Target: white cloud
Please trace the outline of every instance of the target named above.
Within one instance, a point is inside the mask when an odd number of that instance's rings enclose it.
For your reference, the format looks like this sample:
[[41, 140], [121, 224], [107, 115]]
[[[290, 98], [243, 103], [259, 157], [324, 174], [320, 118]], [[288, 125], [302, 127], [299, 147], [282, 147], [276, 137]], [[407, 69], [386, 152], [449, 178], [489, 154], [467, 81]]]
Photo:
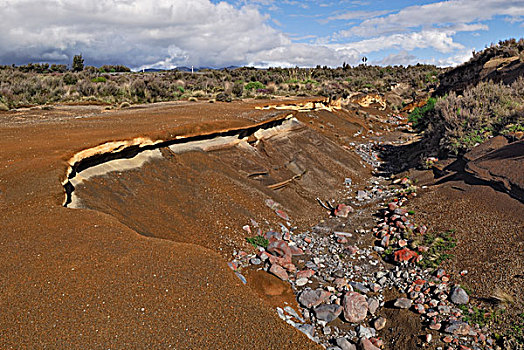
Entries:
[[390, 65], [392, 66], [397, 65], [401, 65], [406, 66], [417, 63], [417, 57], [411, 54], [405, 50], [403, 50], [397, 53], [393, 53], [380, 60], [371, 62], [373, 64], [386, 66]]
[[381, 36], [373, 38], [345, 44], [334, 44], [328, 46], [337, 49], [353, 49], [364, 54], [367, 53], [381, 51], [389, 49], [397, 49], [410, 51], [416, 49], [427, 48], [431, 48], [444, 53], [448, 53], [458, 49], [464, 49], [463, 45], [455, 42], [448, 31], [448, 33], [436, 30], [429, 30], [425, 31], [400, 34], [396, 34], [385, 36]]
[[338, 33], [344, 37], [355, 36], [366, 37], [370, 37], [395, 33], [402, 31], [407, 31], [411, 28], [426, 27], [434, 25], [451, 24], [463, 24], [491, 19], [497, 15], [516, 17], [524, 15], [524, 2], [521, 0], [484, 0], [480, 2], [477, 0], [450, 0], [424, 5], [420, 5], [407, 7], [397, 12], [384, 17], [379, 17], [366, 20], [359, 25]]
[[292, 43], [288, 37], [268, 24], [268, 17], [261, 14], [256, 7], [248, 5], [237, 7], [224, 2], [214, 4], [207, 0], [158, 0], [154, 2], [143, 0], [100, 0], [95, 2], [86, 0], [0, 0], [0, 12], [2, 16], [0, 23], [0, 64], [22, 63], [52, 60], [69, 62], [74, 54], [82, 53], [88, 64], [121, 63], [134, 67], [155, 66], [173, 67], [184, 65], [207, 66], [241, 65], [251, 62], [284, 62], [291, 65], [299, 64], [310, 65], [322, 64], [338, 65], [343, 56], [328, 48]]
[[371, 18], [383, 15], [388, 13], [391, 11], [367, 11], [358, 10], [354, 11], [351, 11], [342, 13], [337, 15], [331, 16], [320, 22], [326, 23], [330, 21], [339, 20], [347, 20], [364, 19]]

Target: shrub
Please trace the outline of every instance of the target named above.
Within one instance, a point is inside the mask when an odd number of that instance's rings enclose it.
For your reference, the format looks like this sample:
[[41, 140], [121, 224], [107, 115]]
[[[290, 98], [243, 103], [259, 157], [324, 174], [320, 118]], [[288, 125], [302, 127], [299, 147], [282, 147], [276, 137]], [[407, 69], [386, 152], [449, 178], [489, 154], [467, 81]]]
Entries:
[[93, 82], [96, 83], [104, 83], [108, 80], [104, 77], [100, 76], [98, 77], [96, 77], [90, 80]]
[[264, 89], [265, 87], [265, 85], [257, 81], [251, 82], [250, 82], [245, 85], [245, 89], [248, 90], [255, 90]]
[[63, 82], [67, 85], [74, 85], [77, 83], [78, 79], [76, 75], [71, 73], [66, 73], [63, 77]]
[[422, 107], [417, 107], [412, 111], [408, 117], [408, 121], [412, 123], [413, 128], [420, 130], [424, 130], [427, 126], [428, 122], [428, 118], [426, 116], [435, 108], [436, 98], [429, 98], [426, 104]]

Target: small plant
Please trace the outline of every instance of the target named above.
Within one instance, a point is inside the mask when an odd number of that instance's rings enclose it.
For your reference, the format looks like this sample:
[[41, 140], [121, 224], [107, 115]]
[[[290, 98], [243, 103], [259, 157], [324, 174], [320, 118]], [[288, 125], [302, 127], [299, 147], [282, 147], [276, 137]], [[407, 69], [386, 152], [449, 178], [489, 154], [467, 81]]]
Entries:
[[259, 246], [265, 248], [267, 248], [269, 241], [265, 238], [261, 236], [256, 236], [252, 237], [247, 237], [246, 240], [248, 243], [252, 244], [255, 248]]
[[104, 77], [100, 76], [98, 77], [96, 77], [90, 80], [93, 82], [96, 83], [104, 83], [108, 80]]
[[245, 89], [248, 90], [254, 90], [265, 89], [265, 85], [257, 81], [253, 82], [250, 82], [245, 85]]
[[434, 110], [435, 106], [436, 100], [435, 98], [429, 98], [426, 104], [422, 107], [418, 107], [413, 110], [408, 117], [408, 121], [412, 123], [412, 127], [418, 130], [423, 130], [427, 127], [428, 123], [427, 116], [430, 112]]
[[418, 264], [423, 268], [436, 268], [444, 261], [452, 257], [454, 255], [446, 253], [450, 250], [456, 246], [456, 241], [453, 235], [456, 230], [449, 230], [449, 231], [433, 234], [426, 234], [420, 243], [420, 245], [428, 247], [427, 251], [422, 253], [423, 258]]

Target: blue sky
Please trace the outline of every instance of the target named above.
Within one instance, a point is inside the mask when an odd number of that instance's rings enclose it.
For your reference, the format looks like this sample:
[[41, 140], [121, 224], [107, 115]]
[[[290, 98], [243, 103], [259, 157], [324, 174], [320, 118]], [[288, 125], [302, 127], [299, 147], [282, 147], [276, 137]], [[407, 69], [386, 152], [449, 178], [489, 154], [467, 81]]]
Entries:
[[521, 38], [524, 31], [524, 0], [454, 0], [446, 1], [322, 0], [318, 1], [276, 0], [68, 0], [0, 0], [0, 32], [0, 64], [23, 64], [31, 62], [70, 63], [73, 55], [82, 53], [88, 65], [124, 64], [136, 69], [150, 67], [173, 68], [179, 66], [201, 66], [222, 67], [232, 65], [307, 67], [319, 65], [338, 66], [345, 62], [353, 65], [358, 64], [364, 56], [368, 58], [368, 63], [386, 65], [428, 63], [444, 66], [460, 64], [471, 57], [472, 50], [481, 50], [491, 43], [512, 37]]

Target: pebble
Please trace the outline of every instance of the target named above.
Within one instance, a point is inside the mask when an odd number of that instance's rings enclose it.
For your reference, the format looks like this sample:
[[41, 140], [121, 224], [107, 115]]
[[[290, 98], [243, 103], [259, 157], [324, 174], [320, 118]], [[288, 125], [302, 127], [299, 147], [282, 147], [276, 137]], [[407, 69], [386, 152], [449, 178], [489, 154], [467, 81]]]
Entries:
[[378, 317], [373, 323], [373, 327], [377, 330], [380, 330], [384, 328], [386, 324], [387, 321], [386, 318], [382, 317]]
[[395, 301], [394, 306], [401, 309], [409, 309], [412, 305], [412, 300], [405, 298], [399, 298]]
[[469, 297], [465, 290], [463, 288], [459, 287], [455, 287], [451, 290], [451, 294], [450, 298], [453, 303], [461, 305], [462, 304], [467, 304], [469, 301]]
[[377, 299], [373, 297], [368, 299], [368, 310], [371, 315], [374, 315], [379, 307], [380, 304], [378, 300]]
[[273, 264], [269, 270], [269, 272], [273, 274], [284, 281], [289, 279], [289, 276], [285, 269], [280, 266], [276, 264]]
[[300, 278], [298, 279], [297, 279], [295, 283], [297, 287], [298, 286], [303, 286], [307, 284], [309, 280], [306, 278]]
[[359, 325], [357, 328], [357, 333], [359, 337], [370, 338], [374, 337], [376, 333], [375, 329], [366, 327], [362, 326], [364, 325]]
[[359, 342], [359, 345], [360, 349], [365, 350], [380, 350], [379, 348], [374, 345], [373, 344], [369, 339], [365, 338], [361, 338]]
[[356, 346], [350, 342], [345, 338], [343, 337], [341, 337], [336, 339], [336, 344], [343, 350], [356, 350]]

